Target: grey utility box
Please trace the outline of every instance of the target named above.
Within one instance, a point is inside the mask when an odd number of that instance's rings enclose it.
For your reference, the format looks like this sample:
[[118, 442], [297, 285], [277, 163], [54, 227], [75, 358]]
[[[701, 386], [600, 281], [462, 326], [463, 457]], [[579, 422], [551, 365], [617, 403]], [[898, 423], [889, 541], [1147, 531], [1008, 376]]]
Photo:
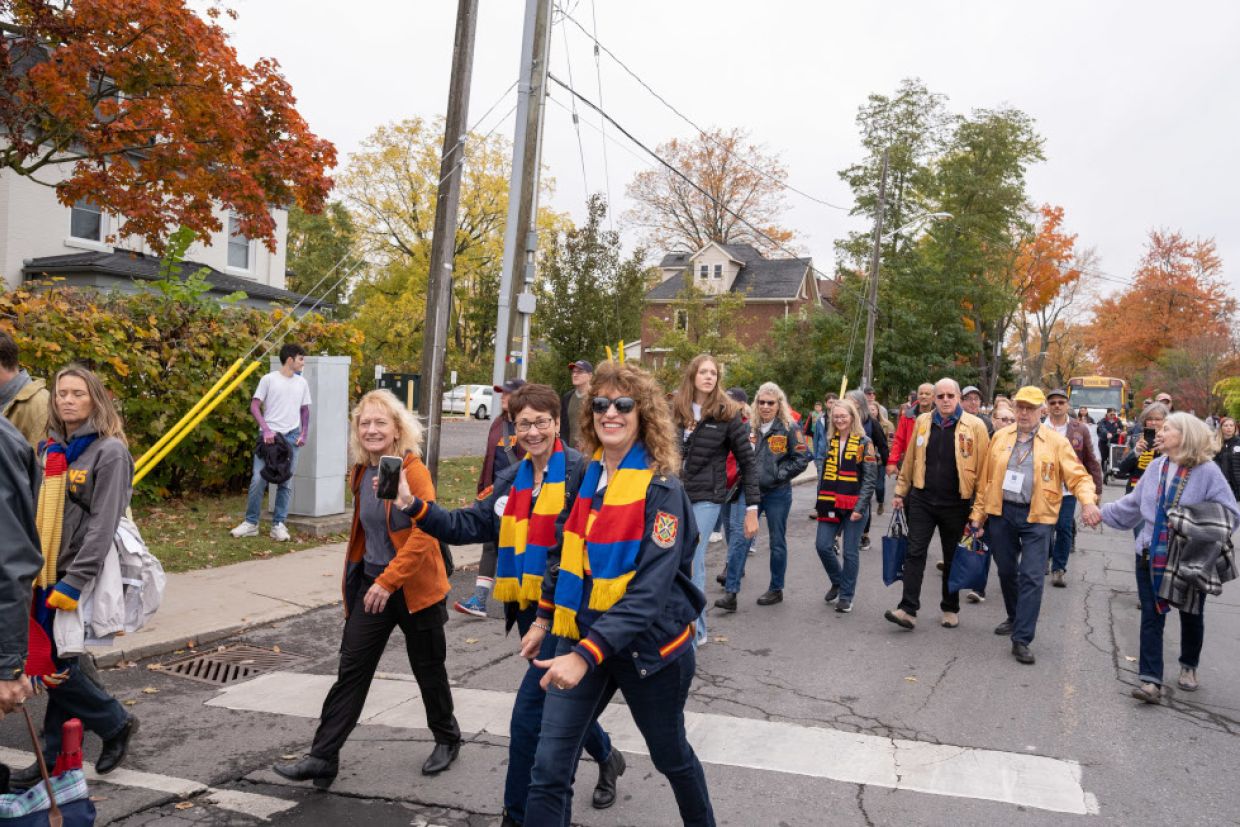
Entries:
[[[349, 373], [351, 358], [347, 356], [306, 356], [303, 374], [311, 392], [310, 433], [308, 441], [299, 451], [294, 475], [290, 516], [322, 517], [345, 513], [344, 491], [348, 467], [349, 387]], [[269, 507], [274, 507], [275, 486], [270, 486]], [[273, 355], [271, 359], [272, 371], [280, 368], [278, 357]]]

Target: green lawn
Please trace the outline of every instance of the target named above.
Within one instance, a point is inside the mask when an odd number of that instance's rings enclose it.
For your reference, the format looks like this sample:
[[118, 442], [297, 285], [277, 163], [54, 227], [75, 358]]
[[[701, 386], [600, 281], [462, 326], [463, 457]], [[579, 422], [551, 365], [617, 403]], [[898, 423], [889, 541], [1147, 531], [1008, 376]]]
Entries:
[[[228, 532], [243, 519], [245, 507], [245, 495], [229, 495], [220, 497], [197, 497], [133, 505], [134, 517], [148, 546], [169, 573], [226, 565], [247, 560], [264, 558], [348, 539], [346, 534], [321, 537], [294, 534], [292, 541], [281, 543], [271, 540], [266, 533], [268, 526], [265, 522], [259, 537], [233, 539]], [[438, 500], [443, 506], [454, 508], [467, 504], [474, 499], [482, 458], [454, 458], [440, 461]]]

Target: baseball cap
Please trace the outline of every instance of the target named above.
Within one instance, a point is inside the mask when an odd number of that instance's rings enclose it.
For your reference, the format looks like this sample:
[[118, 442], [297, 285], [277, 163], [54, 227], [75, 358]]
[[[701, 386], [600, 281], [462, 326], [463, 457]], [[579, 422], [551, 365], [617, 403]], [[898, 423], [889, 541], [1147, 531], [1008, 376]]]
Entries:
[[587, 373], [593, 374], [594, 370], [593, 366], [589, 361], [582, 359], [567, 364], [569, 369], [577, 369]]
[[514, 378], [506, 381], [501, 385], [493, 385], [493, 390], [500, 393], [507, 394], [515, 391], [526, 384], [525, 380], [518, 378]]
[[742, 387], [734, 387], [729, 389], [725, 392], [731, 399], [741, 404], [748, 404], [749, 400], [747, 393]]
[[874, 387], [871, 385], [866, 385], [863, 389], [863, 393], [868, 394], [875, 393]]
[[1046, 398], [1050, 399], [1049, 398], [1057, 396], [1066, 399], [1068, 398], [1068, 394], [1064, 389], [1060, 388], [1056, 388], [1051, 390], [1046, 394]]
[[1044, 404], [1046, 400], [1046, 396], [1041, 389], [1035, 386], [1024, 386], [1013, 396], [1013, 401], [1017, 403], [1024, 403], [1035, 406], [1040, 406]]
[[980, 390], [975, 386], [970, 385], [964, 388], [961, 393], [961, 397], [963, 398], [967, 396], [971, 393], [976, 393], [981, 396]]

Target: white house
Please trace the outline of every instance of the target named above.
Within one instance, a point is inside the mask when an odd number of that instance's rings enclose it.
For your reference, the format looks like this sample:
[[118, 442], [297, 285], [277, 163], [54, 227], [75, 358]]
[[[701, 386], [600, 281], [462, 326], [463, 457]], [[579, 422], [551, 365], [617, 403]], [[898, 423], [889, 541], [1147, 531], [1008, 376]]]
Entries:
[[[6, 288], [13, 289], [27, 282], [56, 277], [69, 285], [130, 292], [139, 289], [142, 282], [158, 278], [159, 260], [141, 238], [122, 236], [120, 220], [85, 200], [70, 208], [59, 203], [53, 189], [6, 170], [0, 173], [0, 264]], [[276, 250], [272, 254], [261, 241], [248, 239], [236, 233], [236, 220], [221, 209], [217, 214], [222, 226], [209, 245], [196, 241], [186, 253], [182, 272], [193, 272], [205, 266], [214, 293], [226, 295], [239, 290], [247, 294], [246, 304], [267, 310], [273, 302], [293, 306], [304, 297], [285, 289], [287, 225], [287, 211], [272, 209], [276, 224]]]

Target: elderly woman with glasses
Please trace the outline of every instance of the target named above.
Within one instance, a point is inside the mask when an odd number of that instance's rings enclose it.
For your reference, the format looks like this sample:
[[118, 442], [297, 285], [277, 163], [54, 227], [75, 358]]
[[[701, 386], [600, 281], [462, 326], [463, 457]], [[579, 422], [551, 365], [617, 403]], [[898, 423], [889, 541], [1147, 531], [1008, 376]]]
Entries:
[[564, 527], [560, 565], [551, 606], [539, 606], [538, 615], [559, 638], [554, 657], [535, 660], [534, 665], [547, 670], [540, 683], [548, 691], [526, 808], [526, 825], [569, 825], [572, 816], [573, 770], [589, 725], [618, 691], [623, 695], [655, 768], [669, 780], [685, 825], [715, 824], [703, 769], [686, 737], [684, 707], [695, 670], [694, 625], [706, 602], [692, 578], [693, 557], [699, 531], [688, 496], [674, 473], [680, 463], [675, 432], [660, 387], [651, 375], [633, 366], [607, 363], [598, 367], [590, 387], [592, 417], [583, 422], [582, 444], [591, 458]]

